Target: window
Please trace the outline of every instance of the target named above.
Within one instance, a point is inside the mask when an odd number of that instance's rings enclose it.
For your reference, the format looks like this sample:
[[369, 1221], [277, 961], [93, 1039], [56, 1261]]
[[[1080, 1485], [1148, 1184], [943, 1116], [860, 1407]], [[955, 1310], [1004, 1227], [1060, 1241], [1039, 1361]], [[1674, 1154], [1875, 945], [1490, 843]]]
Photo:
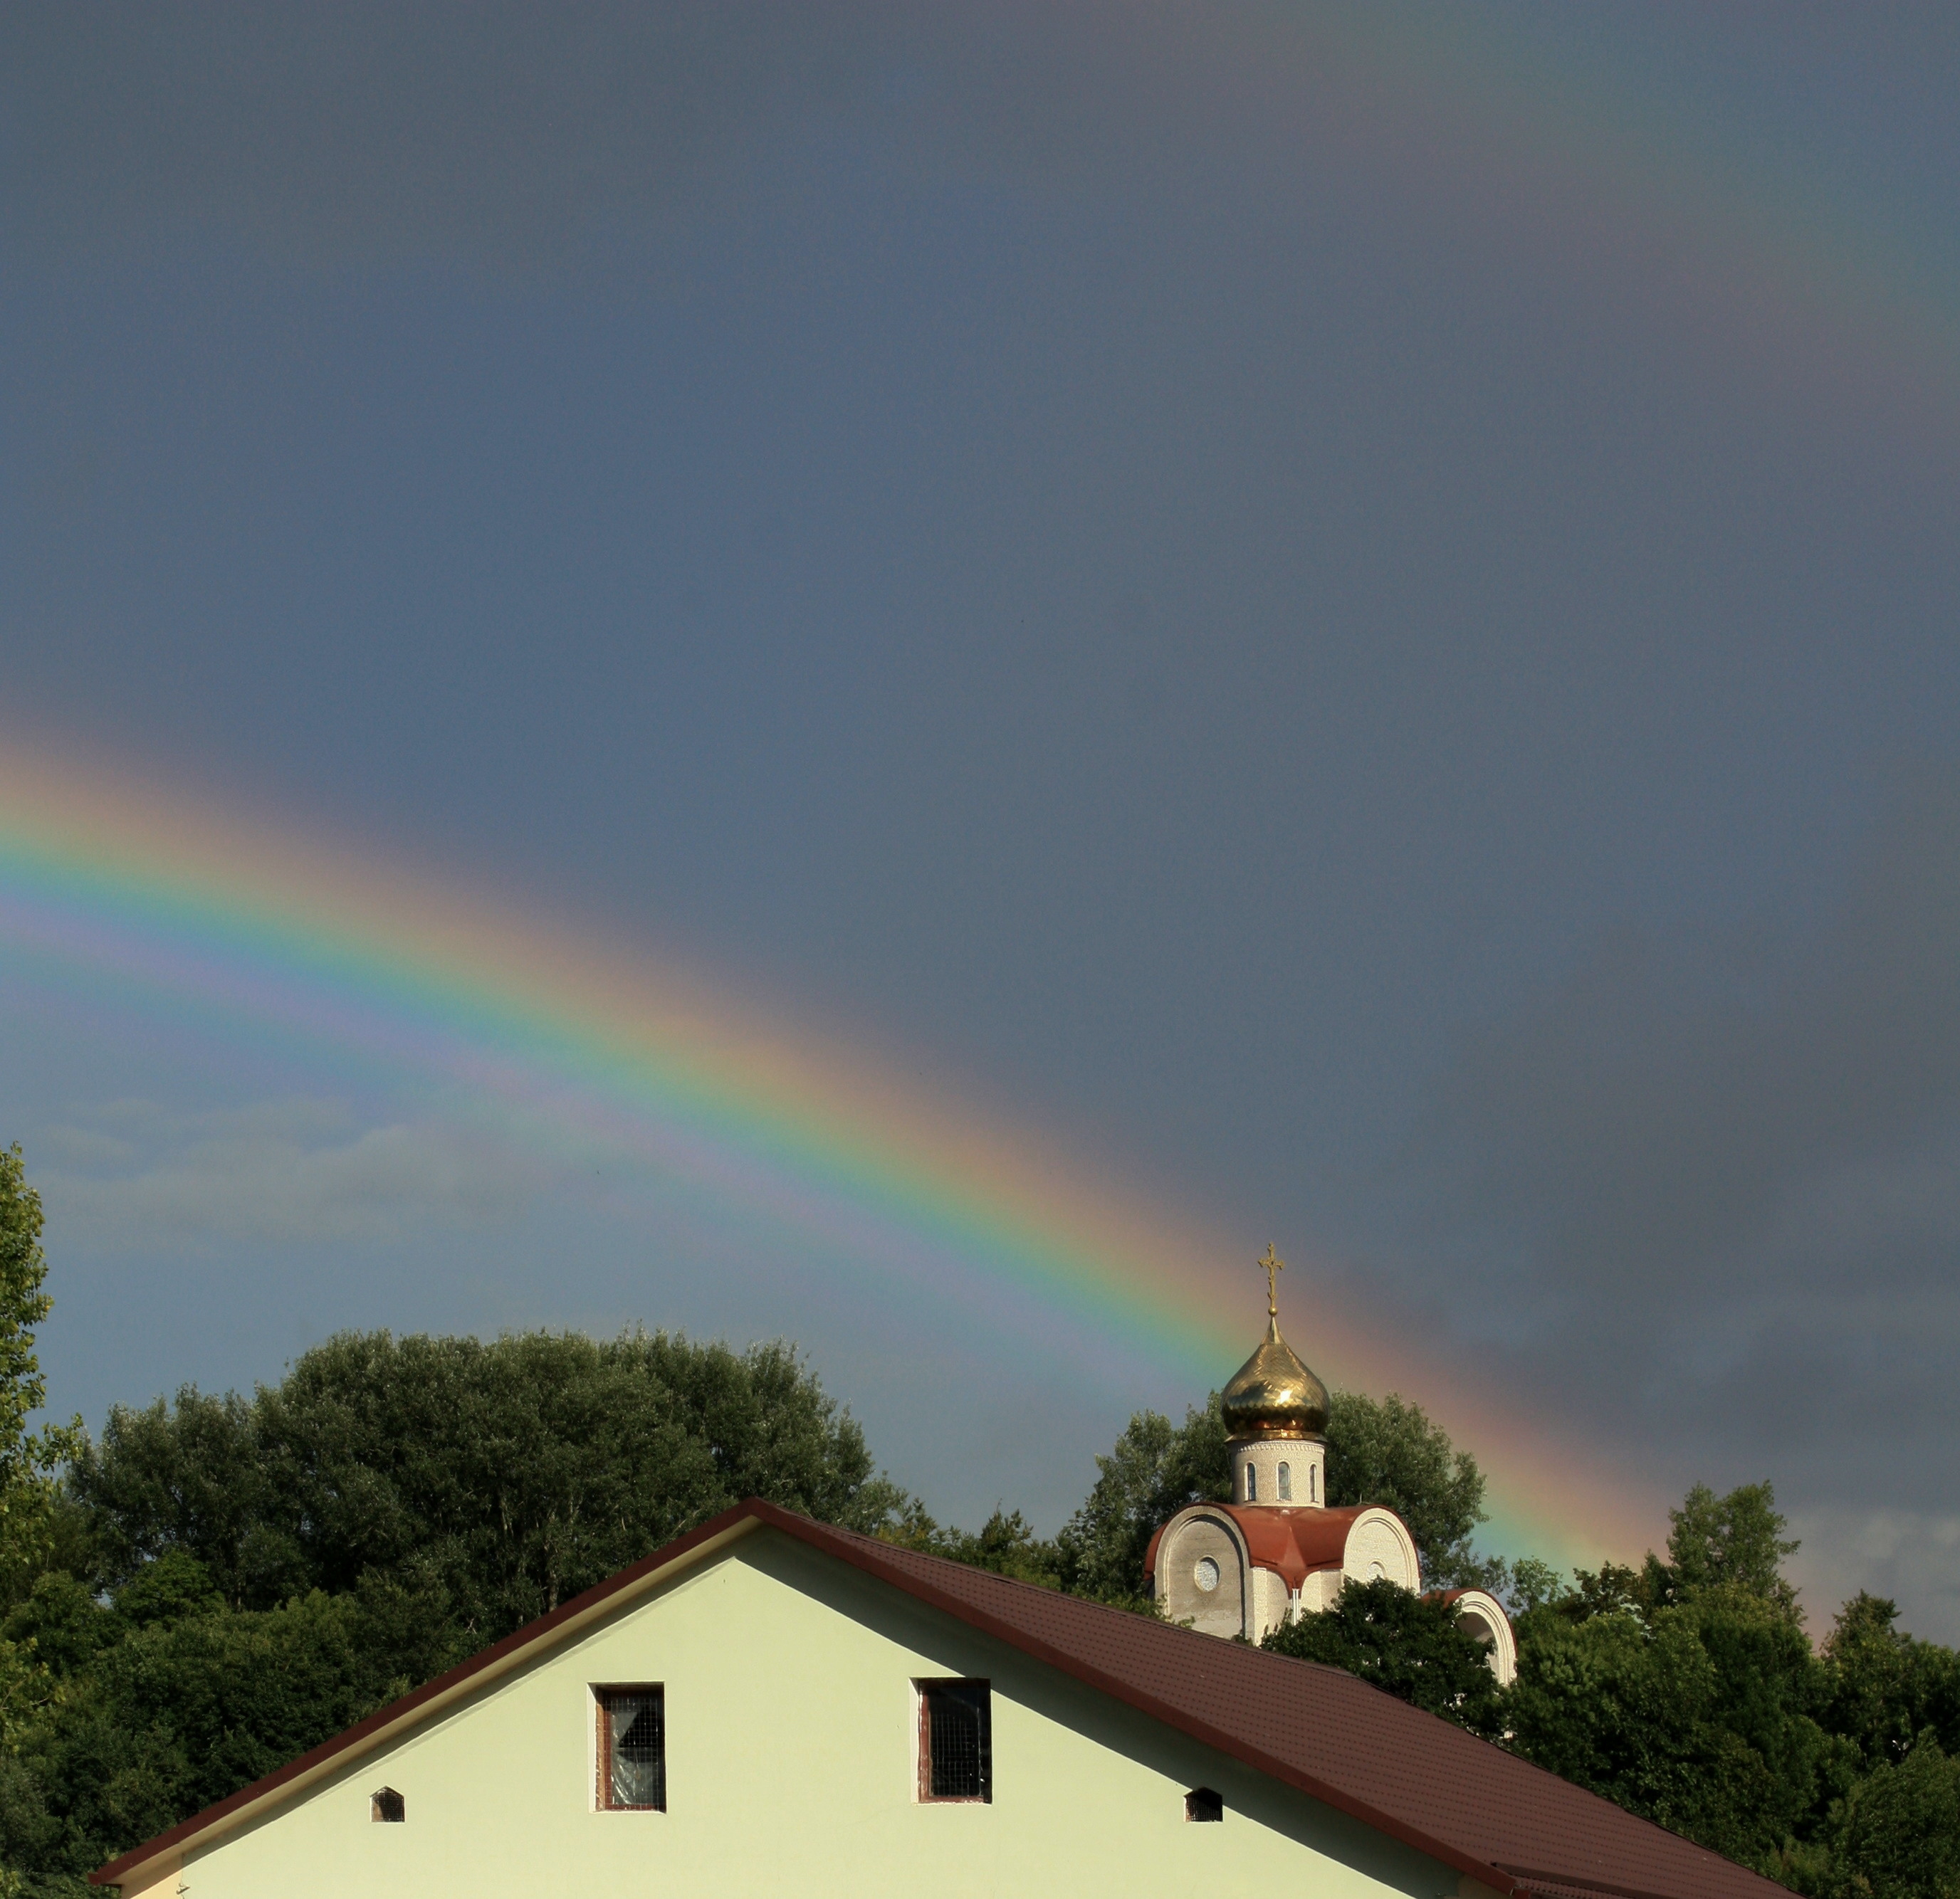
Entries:
[[1292, 1487], [1290, 1464], [1282, 1462], [1278, 1466], [1278, 1493], [1280, 1501], [1290, 1501], [1292, 1498]]
[[1185, 1802], [1187, 1821], [1196, 1822], [1222, 1822], [1223, 1814], [1222, 1796], [1214, 1790], [1201, 1786], [1188, 1792]]
[[373, 1821], [396, 1823], [406, 1821], [406, 1806], [404, 1796], [390, 1787], [383, 1786], [372, 1795], [371, 1799], [371, 1818]]
[[1249, 1503], [1257, 1502], [1256, 1468], [1249, 1463], [1246, 1465], [1246, 1502]]
[[663, 1698], [663, 1687], [655, 1685], [596, 1689], [597, 1732], [596, 1805], [603, 1810], [666, 1811]]
[[991, 1688], [985, 1680], [956, 1679], [919, 1681], [919, 1799], [927, 1802], [991, 1802]]
[[1317, 1466], [1309, 1465], [1309, 1502], [1317, 1501]]

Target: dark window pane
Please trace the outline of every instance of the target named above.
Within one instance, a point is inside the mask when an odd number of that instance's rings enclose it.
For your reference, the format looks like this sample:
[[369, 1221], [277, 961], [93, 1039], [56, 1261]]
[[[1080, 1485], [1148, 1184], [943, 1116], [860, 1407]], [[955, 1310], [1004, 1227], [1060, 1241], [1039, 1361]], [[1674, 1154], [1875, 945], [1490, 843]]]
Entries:
[[1220, 1822], [1223, 1818], [1223, 1798], [1216, 1792], [1204, 1786], [1189, 1791], [1186, 1796], [1187, 1819], [1191, 1821]]
[[659, 1688], [606, 1691], [600, 1697], [600, 1740], [603, 1754], [602, 1802], [609, 1808], [665, 1809], [663, 1696]]
[[921, 1684], [925, 1742], [928, 1754], [926, 1789], [929, 1799], [990, 1800], [991, 1797], [991, 1696], [987, 1682], [963, 1681]]

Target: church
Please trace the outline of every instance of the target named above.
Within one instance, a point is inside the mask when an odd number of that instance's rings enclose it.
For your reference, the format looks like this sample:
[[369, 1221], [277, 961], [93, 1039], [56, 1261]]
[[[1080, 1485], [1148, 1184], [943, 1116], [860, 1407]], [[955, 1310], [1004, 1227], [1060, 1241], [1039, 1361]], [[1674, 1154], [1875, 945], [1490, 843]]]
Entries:
[[[1266, 1890], [1351, 1899], [1774, 1899], [1784, 1889], [1341, 1672], [1229, 1640], [1325, 1607], [1347, 1578], [1385, 1576], [1418, 1586], [1414, 1541], [1392, 1512], [1325, 1505], [1326, 1390], [1281, 1338], [1270, 1279], [1267, 1336], [1228, 1389], [1235, 1500], [1179, 1511], [1151, 1546], [1159, 1618], [1083, 1600], [819, 1523], [756, 1499], [727, 1511], [266, 1777], [126, 1853], [91, 1876], [129, 1899], [258, 1899], [269, 1891], [361, 1894], [364, 1899], [574, 1893], [850, 1895]], [[1501, 1672], [1510, 1631], [1497, 1603], [1464, 1595], [1456, 1612], [1484, 1618]]]
[[[1151, 1595], [1166, 1618], [1213, 1635], [1255, 1641], [1285, 1621], [1329, 1608], [1345, 1582], [1387, 1579], [1413, 1591], [1421, 1584], [1418, 1548], [1407, 1526], [1393, 1511], [1375, 1504], [1333, 1509], [1326, 1502], [1327, 1388], [1280, 1336], [1276, 1276], [1284, 1266], [1270, 1245], [1262, 1261], [1268, 1282], [1268, 1334], [1222, 1392], [1222, 1409], [1230, 1446], [1233, 1502], [1188, 1506], [1157, 1529], [1147, 1559]], [[1483, 1645], [1500, 1684], [1516, 1676], [1516, 1642], [1503, 1606], [1486, 1590], [1472, 1589], [1443, 1592], [1460, 1624]]]

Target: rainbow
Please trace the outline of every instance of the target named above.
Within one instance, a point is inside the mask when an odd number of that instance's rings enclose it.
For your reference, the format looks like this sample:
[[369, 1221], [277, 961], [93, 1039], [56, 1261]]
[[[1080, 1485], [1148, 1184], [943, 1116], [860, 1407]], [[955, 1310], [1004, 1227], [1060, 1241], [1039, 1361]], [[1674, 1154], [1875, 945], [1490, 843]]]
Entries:
[[[0, 953], [102, 1000], [195, 1012], [197, 1034], [260, 1042], [269, 1033], [427, 1079], [565, 1151], [653, 1159], [719, 1205], [762, 1214], [858, 1274], [848, 1296], [886, 1297], [898, 1283], [936, 1287], [948, 1324], [964, 1307], [1039, 1343], [1163, 1367], [1200, 1396], [1238, 1362], [1257, 1317], [1252, 1233], [1224, 1239], [1152, 1202], [1147, 1192], [1061, 1159], [1058, 1144], [988, 1118], [834, 1037], [791, 1025], [680, 967], [415, 873], [409, 867], [193, 796], [17, 746], [0, 745]], [[1405, 1390], [1478, 1451], [1492, 1476], [1493, 1543], [1567, 1562], [1636, 1553], [1656, 1536], [1659, 1502], [1630, 1491], [1622, 1474], [1577, 1458], [1516, 1401], [1392, 1338], [1316, 1289], [1309, 1350], [1325, 1376], [1357, 1388]]]
[[[1266, 1239], [1162, 1205], [1153, 1190], [914, 1076], [908, 1064], [734, 991], [688, 962], [449, 883], [376, 852], [78, 757], [0, 741], [0, 955], [78, 994], [185, 1016], [192, 1034], [237, 1040], [281, 1034], [311, 1051], [422, 1077], [546, 1148], [651, 1160], [698, 1188], [708, 1210], [743, 1208], [811, 1242], [867, 1301], [899, 1285], [934, 1287], [949, 1324], [966, 1310], [1122, 1368], [1144, 1358], [1201, 1392], [1238, 1362], [1255, 1308], [1250, 1258]], [[1945, 431], [1960, 392], [1960, 294], [1945, 266], [1937, 207], [1876, 218], [1782, 155], [1769, 159], [1685, 97], [1672, 101], [1637, 75], [1584, 68], [1485, 13], [1376, 6], [1243, 11], [1217, 31], [1217, 71], [1208, 76], [1185, 37], [1169, 49], [1182, 84], [1270, 107], [1297, 127], [1302, 154], [1343, 146], [1399, 172], [1443, 218], [1462, 192], [1510, 205], [1528, 242], [1567, 246], [1790, 371], [1809, 393], [1822, 361], [1866, 393], [1938, 397], [1922, 420]], [[1295, 1310], [1312, 1286], [1309, 1357], [1338, 1383], [1410, 1393], [1479, 1453], [1492, 1477], [1493, 1543], [1567, 1561], [1634, 1557], [1662, 1533], [1662, 1499], [1609, 1460], [1556, 1438], [1528, 1402], [1341, 1298], [1296, 1258]]]
[[[1886, 401], [1893, 422], [1948, 433], [1960, 407], [1960, 300], [1946, 208], [1933, 196], [1895, 190], [1882, 203], [1847, 185], [1854, 172], [1805, 141], [1725, 117], [1628, 43], [1580, 51], [1589, 28], [1610, 33], [1612, 22], [1589, 14], [1578, 33], [1537, 32], [1489, 8], [1338, 5], [1242, 10], [1218, 31], [1217, 91], [1240, 111], [1249, 98], [1296, 129], [1303, 152], [1347, 154], [1405, 186], [1411, 205], [1430, 208], [1437, 228], [1459, 236], [1462, 207], [1589, 271], [1603, 270], [1647, 310], [1667, 309], [1741, 354], [1731, 359], [1809, 403], [1834, 383], [1862, 416], [1874, 398]], [[1177, 47], [1185, 85], [1201, 87], [1207, 76], [1188, 39]]]

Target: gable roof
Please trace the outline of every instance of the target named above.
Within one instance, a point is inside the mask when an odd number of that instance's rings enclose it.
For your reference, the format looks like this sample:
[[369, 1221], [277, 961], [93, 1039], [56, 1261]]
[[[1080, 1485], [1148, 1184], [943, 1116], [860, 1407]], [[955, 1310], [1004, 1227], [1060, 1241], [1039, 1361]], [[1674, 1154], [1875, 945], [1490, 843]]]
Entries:
[[1200, 1633], [839, 1530], [752, 1498], [627, 1569], [276, 1772], [123, 1856], [90, 1876], [95, 1885], [119, 1884], [145, 1862], [192, 1845], [317, 1778], [336, 1764], [589, 1623], [624, 1596], [764, 1525], [833, 1556], [1209, 1746], [1413, 1847], [1500, 1892], [1556, 1899], [1774, 1899], [1784, 1888], [1341, 1672]]

